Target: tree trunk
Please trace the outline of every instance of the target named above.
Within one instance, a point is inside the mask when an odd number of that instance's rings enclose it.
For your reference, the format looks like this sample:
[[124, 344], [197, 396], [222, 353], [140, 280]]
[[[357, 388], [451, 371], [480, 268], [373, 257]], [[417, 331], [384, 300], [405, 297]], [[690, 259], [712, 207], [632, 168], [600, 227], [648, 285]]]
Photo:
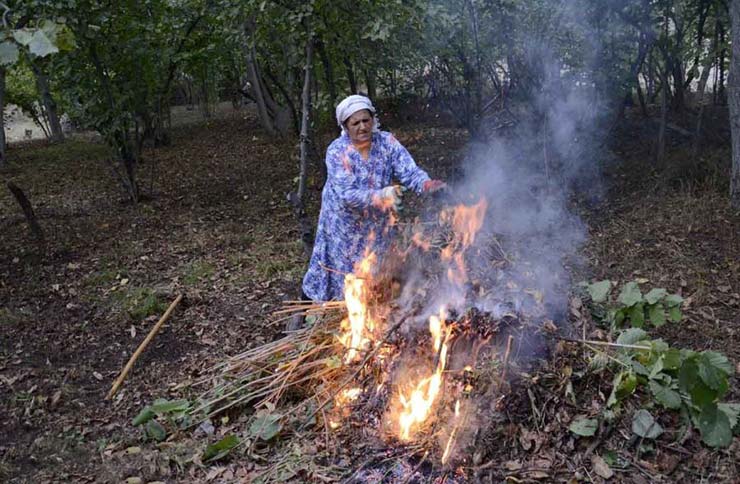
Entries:
[[358, 90], [357, 83], [353, 67], [348, 57], [344, 57], [343, 62], [345, 66], [348, 79], [350, 87], [351, 94], [357, 94]]
[[250, 26], [250, 22], [246, 22], [244, 28], [247, 40], [245, 47], [245, 53], [247, 69], [247, 77], [251, 87], [251, 91], [256, 101], [259, 117], [262, 125], [267, 132], [273, 137], [277, 132], [271, 117], [268, 112], [264, 94], [262, 87], [262, 83], [257, 70], [256, 50], [253, 44], [252, 28]]
[[47, 76], [38, 64], [38, 62], [31, 60], [30, 64], [36, 80], [36, 84], [45, 110], [50, 131], [50, 141], [57, 142], [63, 141], [64, 137], [59, 118], [56, 103], [51, 95]]
[[728, 97], [732, 144], [732, 164], [730, 186], [730, 199], [732, 206], [736, 209], [740, 209], [740, 1], [736, 0], [731, 0], [730, 5], [732, 45], [732, 51], [730, 67], [730, 74], [728, 82]]
[[[96, 45], [92, 43], [89, 46], [90, 55], [99, 81], [103, 87], [107, 103], [111, 113], [118, 113], [121, 123], [115, 123], [112, 128], [110, 124], [104, 124], [96, 128], [106, 139], [109, 145], [117, 151], [119, 161], [124, 171], [123, 175], [119, 173], [112, 164], [115, 173], [121, 182], [130, 199], [134, 203], [138, 203], [140, 194], [136, 176], [136, 170], [139, 158], [138, 146], [132, 144], [130, 137], [130, 124], [127, 117], [129, 113], [120, 113], [115, 104], [112, 87], [108, 75], [103, 66], [97, 53]], [[134, 112], [130, 119], [136, 118]]]
[[4, 122], [5, 92], [6, 78], [6, 69], [4, 66], [0, 66], [0, 169], [4, 168], [6, 164], [6, 140]]
[[692, 150], [695, 158], [698, 156], [701, 146], [701, 139], [703, 119], [706, 104], [704, 98], [705, 90], [713, 62], [714, 56], [710, 53], [706, 57], [699, 80], [696, 96], [699, 103], [699, 111], [697, 117], [696, 125], [694, 133]]
[[661, 113], [659, 129], [657, 141], [656, 154], [656, 163], [658, 168], [660, 169], [664, 168], [664, 160], [666, 144], [666, 130], [668, 106], [668, 85], [667, 87], [669, 73], [665, 71], [660, 76], [662, 88], [661, 91]]
[[[722, 105], [725, 101], [725, 63], [726, 51], [724, 46], [725, 44], [725, 30], [722, 23], [718, 23], [719, 27], [719, 45], [722, 46], [720, 51], [718, 63], [719, 71], [719, 77], [717, 89], [717, 98], [715, 103]], [[732, 3], [737, 0], [731, 0]]]
[[23, 212], [32, 234], [39, 244], [44, 244], [44, 237], [43, 232], [37, 220], [30, 202], [21, 189], [11, 181], [7, 181], [6, 185], [20, 206]]
[[640, 105], [642, 115], [646, 118], [649, 116], [646, 105], [645, 95], [644, 95], [639, 79], [639, 74], [636, 85], [637, 93]]
[[333, 108], [338, 97], [333, 68], [331, 61], [327, 53], [323, 42], [318, 41], [316, 46], [322, 63], [327, 91], [330, 97], [329, 102], [329, 106]]
[[364, 70], [365, 77], [367, 89], [367, 95], [371, 100], [376, 101], [377, 96], [376, 81], [376, 74], [374, 68], [369, 68]]
[[309, 159], [310, 141], [311, 86], [312, 82], [312, 70], [314, 43], [312, 36], [309, 36], [306, 47], [306, 59], [302, 95], [301, 118], [299, 183], [297, 192], [288, 195], [289, 200], [293, 206], [297, 219], [306, 257], [310, 257], [313, 247], [313, 232], [304, 207], [304, 202], [307, 185]]

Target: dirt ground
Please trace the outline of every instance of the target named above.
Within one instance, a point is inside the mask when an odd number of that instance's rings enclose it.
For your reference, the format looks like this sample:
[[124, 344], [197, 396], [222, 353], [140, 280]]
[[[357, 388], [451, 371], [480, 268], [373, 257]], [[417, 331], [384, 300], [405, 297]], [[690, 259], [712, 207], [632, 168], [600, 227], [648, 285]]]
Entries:
[[[207, 481], [212, 469], [187, 465], [151, 452], [130, 420], [157, 397], [178, 397], [177, 384], [196, 377], [225, 356], [271, 340], [280, 329], [269, 316], [286, 299], [293, 298], [305, 266], [294, 217], [284, 195], [294, 187], [297, 147], [293, 140], [278, 141], [267, 138], [253, 117], [237, 114], [229, 118], [176, 129], [172, 146], [147, 151], [139, 173], [150, 199], [136, 206], [125, 203], [103, 160], [109, 153], [104, 146], [77, 140], [50, 146], [40, 143], [12, 146], [5, 175], [27, 192], [46, 235], [46, 247], [38, 247], [29, 236], [25, 222], [8, 191], [0, 191], [0, 366], [0, 480], [11, 482], [119, 482], [133, 476], [148, 481], [184, 482]], [[686, 322], [665, 327], [661, 335], [672, 344], [699, 349], [714, 348], [740, 363], [740, 224], [740, 215], [729, 208], [722, 181], [707, 176], [695, 183], [682, 183], [681, 172], [668, 178], [649, 164], [649, 147], [627, 127], [612, 150], [623, 160], [607, 172], [607, 200], [582, 210], [590, 229], [590, 241], [584, 249], [593, 277], [625, 281], [640, 277], [687, 297]], [[416, 122], [390, 118], [386, 123], [429, 172], [442, 178], [452, 175], [467, 137], [463, 131], [429, 119]], [[106, 402], [105, 395], [126, 360], [167, 305], [181, 292], [186, 298], [139, 361], [116, 398]], [[732, 473], [740, 459], [737, 442], [728, 451], [695, 453], [685, 458], [686, 476], [710, 479], [714, 472]], [[309, 213], [317, 215], [318, 179], [311, 178]], [[727, 148], [710, 148], [708, 158], [728, 156]], [[120, 455], [142, 454], [126, 466]], [[737, 401], [737, 380], [732, 395]], [[674, 149], [680, 159], [683, 147]]]

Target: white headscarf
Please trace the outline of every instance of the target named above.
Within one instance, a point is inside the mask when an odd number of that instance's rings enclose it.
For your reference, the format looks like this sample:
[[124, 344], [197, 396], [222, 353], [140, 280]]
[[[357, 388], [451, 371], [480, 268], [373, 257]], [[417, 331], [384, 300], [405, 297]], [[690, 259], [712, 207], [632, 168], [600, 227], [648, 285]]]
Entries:
[[373, 132], [378, 131], [379, 127], [379, 123], [376, 115], [376, 111], [370, 99], [365, 96], [359, 95], [350, 95], [339, 103], [336, 108], [336, 117], [337, 123], [343, 133], [345, 133], [344, 122], [356, 112], [367, 109], [373, 114], [374, 121]]

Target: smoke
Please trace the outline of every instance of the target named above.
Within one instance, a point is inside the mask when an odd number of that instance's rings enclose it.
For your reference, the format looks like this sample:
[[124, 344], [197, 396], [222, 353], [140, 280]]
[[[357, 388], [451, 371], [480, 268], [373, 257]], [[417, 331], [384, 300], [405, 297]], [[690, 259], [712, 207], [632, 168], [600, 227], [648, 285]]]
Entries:
[[[458, 198], [467, 199], [485, 196], [489, 204], [481, 241], [497, 238], [510, 253], [511, 266], [505, 275], [492, 268], [485, 280], [501, 287], [490, 287], [493, 297], [481, 302], [481, 309], [494, 310], [500, 302], [513, 302], [518, 310], [525, 310], [523, 298], [507, 301], [495, 294], [509, 293], [512, 281], [521, 287], [541, 291], [549, 317], [557, 320], [564, 312], [570, 285], [567, 264], [579, 261], [579, 249], [587, 239], [587, 228], [574, 209], [578, 199], [594, 203], [605, 193], [600, 170], [609, 156], [604, 145], [611, 113], [592, 68], [597, 63], [587, 55], [579, 69], [569, 65], [557, 52], [542, 41], [531, 40], [526, 57], [530, 69], [539, 79], [527, 98], [511, 104], [509, 109], [482, 126], [487, 139], [472, 141], [466, 151], [463, 179], [453, 187]], [[591, 53], [600, 51], [584, 20], [570, 2], [556, 15], [567, 28], [577, 29]], [[488, 261], [479, 259], [474, 264], [484, 268]], [[502, 125], [510, 125], [502, 129], [490, 129]]]

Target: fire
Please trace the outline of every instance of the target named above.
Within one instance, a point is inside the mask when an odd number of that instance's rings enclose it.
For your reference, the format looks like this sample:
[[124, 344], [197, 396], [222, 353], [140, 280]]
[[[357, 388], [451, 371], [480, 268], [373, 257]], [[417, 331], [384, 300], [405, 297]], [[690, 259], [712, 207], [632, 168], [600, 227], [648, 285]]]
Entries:
[[329, 420], [329, 425], [331, 429], [335, 429], [341, 426], [340, 419], [346, 412], [345, 408], [348, 403], [357, 399], [362, 393], [362, 389], [358, 387], [344, 389], [334, 397], [334, 408], [333, 415]]
[[469, 206], [461, 204], [453, 208], [442, 211], [440, 215], [441, 222], [449, 223], [453, 231], [453, 240], [441, 252], [441, 258], [450, 264], [447, 273], [448, 278], [453, 284], [461, 285], [467, 282], [467, 270], [464, 258], [464, 253], [467, 248], [474, 243], [476, 235], [482, 227], [487, 206], [486, 198], [481, 198], [477, 204]]
[[344, 357], [344, 363], [350, 363], [356, 360], [360, 351], [364, 350], [373, 339], [373, 335], [376, 329], [376, 325], [368, 310], [368, 298], [369, 294], [368, 282], [371, 275], [371, 271], [377, 260], [375, 253], [369, 252], [356, 266], [354, 274], [346, 274], [344, 284], [344, 293], [348, 316], [341, 324], [341, 329], [343, 333], [339, 338], [340, 342], [348, 349]]
[[441, 460], [442, 463], [445, 464], [449, 458], [457, 431], [459, 422], [458, 421], [460, 417], [460, 400], [458, 399], [455, 404], [455, 416], [454, 416], [456, 424], [451, 433], [444, 450]]
[[408, 397], [401, 392], [399, 398], [402, 408], [399, 418], [399, 438], [403, 441], [409, 441], [418, 427], [426, 421], [429, 416], [442, 387], [444, 370], [446, 365], [448, 346], [452, 328], [442, 328], [446, 315], [444, 307], [440, 311], [440, 316], [430, 316], [429, 327], [432, 338], [432, 345], [435, 354], [439, 353], [439, 358], [435, 372], [429, 377], [422, 379], [414, 388]]

